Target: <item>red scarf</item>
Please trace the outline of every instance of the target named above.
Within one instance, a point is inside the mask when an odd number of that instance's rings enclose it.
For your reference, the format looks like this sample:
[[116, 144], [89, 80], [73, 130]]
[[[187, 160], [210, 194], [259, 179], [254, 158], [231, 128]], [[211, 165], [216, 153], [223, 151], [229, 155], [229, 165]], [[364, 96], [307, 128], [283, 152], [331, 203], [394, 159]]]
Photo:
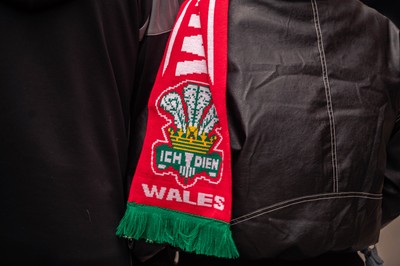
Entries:
[[117, 230], [119, 236], [136, 239], [144, 239], [158, 243], [167, 243], [189, 252], [227, 258], [238, 258], [238, 253], [232, 238], [230, 226], [232, 198], [231, 187], [231, 167], [230, 144], [226, 108], [227, 46], [227, 28], [228, 0], [187, 0], [181, 7], [167, 46], [148, 104], [148, 118], [146, 136], [131, 188], [126, 212]]

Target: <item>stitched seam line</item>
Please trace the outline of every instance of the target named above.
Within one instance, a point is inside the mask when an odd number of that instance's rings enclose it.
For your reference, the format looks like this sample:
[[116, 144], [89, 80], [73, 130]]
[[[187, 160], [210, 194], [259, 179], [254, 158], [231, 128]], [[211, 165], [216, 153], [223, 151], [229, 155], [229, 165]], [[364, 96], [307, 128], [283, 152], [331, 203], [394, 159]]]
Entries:
[[293, 199], [280, 202], [257, 210], [252, 212], [233, 219], [231, 220], [234, 221], [240, 219], [245, 218], [249, 216], [255, 215], [260, 212], [263, 212], [270, 209], [277, 208], [284, 205], [293, 203], [307, 199], [322, 199], [327, 197], [331, 197], [333, 195], [338, 197], [343, 196], [343, 197], [351, 195], [354, 196], [360, 196], [375, 197], [377, 198], [382, 197], [382, 194], [377, 194], [362, 192], [344, 192], [340, 193], [330, 193], [316, 194], [300, 197]]
[[329, 119], [330, 127], [331, 142], [332, 158], [332, 165], [333, 187], [333, 192], [338, 192], [338, 179], [339, 181], [338, 172], [337, 151], [336, 144], [335, 121], [334, 117], [330, 85], [328, 75], [327, 66], [324, 48], [321, 28], [316, 0], [311, 0], [312, 7], [313, 11], [314, 20], [314, 24], [317, 36], [318, 49], [320, 54], [321, 63], [323, 79], [324, 84], [327, 103], [327, 110]]
[[232, 226], [258, 217], [272, 212], [280, 210], [285, 208], [304, 203], [319, 201], [326, 200], [336, 199], [355, 198], [361, 198], [373, 200], [381, 200], [383, 195], [379, 194], [372, 194], [368, 195], [366, 192], [364, 196], [361, 192], [360, 195], [354, 195], [356, 194], [350, 195], [339, 195], [336, 193], [329, 196], [310, 199], [305, 199], [293, 202], [267, 210], [261, 212], [257, 211], [251, 215], [247, 215], [236, 218], [231, 221]]

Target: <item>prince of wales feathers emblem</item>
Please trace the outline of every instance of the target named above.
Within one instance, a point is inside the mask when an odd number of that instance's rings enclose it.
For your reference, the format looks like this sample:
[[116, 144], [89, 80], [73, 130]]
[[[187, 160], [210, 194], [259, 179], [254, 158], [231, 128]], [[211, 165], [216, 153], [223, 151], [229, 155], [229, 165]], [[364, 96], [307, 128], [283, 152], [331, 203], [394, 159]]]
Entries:
[[[178, 173], [179, 179], [179, 183], [184, 186], [188, 186], [196, 175], [207, 176], [212, 179], [217, 178], [221, 163], [221, 155], [216, 152], [211, 152], [211, 148], [217, 139], [216, 135], [212, 133], [216, 124], [219, 122], [215, 106], [211, 102], [211, 93], [208, 87], [191, 83], [183, 87], [183, 104], [181, 95], [174, 91], [166, 94], [161, 98], [160, 107], [173, 116], [173, 123], [175, 127], [169, 127], [168, 132], [170, 144], [166, 144], [156, 147], [156, 161], [158, 170], [165, 170], [171, 167]], [[187, 119], [185, 113], [185, 105], [187, 112]], [[180, 182], [183, 177], [183, 184]]]

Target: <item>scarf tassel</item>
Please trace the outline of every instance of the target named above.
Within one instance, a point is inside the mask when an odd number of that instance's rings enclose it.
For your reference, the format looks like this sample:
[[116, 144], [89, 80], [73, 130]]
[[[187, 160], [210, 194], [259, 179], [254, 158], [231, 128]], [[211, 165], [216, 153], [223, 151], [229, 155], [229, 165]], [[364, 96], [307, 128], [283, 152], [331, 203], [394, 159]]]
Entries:
[[219, 257], [224, 258], [237, 258], [239, 255], [233, 240], [229, 225], [229, 223], [219, 221], [176, 211], [163, 209], [158, 207], [141, 205], [132, 202], [128, 203], [126, 212], [117, 229], [117, 235], [126, 238], [152, 240], [149, 242], [160, 243], [166, 243], [188, 252], [193, 252], [199, 254]]

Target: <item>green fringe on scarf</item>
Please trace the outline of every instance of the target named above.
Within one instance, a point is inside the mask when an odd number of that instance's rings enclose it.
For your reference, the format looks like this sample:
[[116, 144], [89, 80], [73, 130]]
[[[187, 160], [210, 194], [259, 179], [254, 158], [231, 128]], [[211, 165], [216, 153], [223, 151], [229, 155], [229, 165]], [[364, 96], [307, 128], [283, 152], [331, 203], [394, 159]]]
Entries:
[[219, 257], [224, 258], [237, 258], [239, 255], [232, 238], [229, 223], [224, 222], [184, 213], [151, 206], [146, 206], [133, 203], [127, 203], [127, 209], [117, 229], [117, 235], [125, 238], [142, 239], [161, 244], [166, 243], [188, 252], [193, 252], [199, 254]]

